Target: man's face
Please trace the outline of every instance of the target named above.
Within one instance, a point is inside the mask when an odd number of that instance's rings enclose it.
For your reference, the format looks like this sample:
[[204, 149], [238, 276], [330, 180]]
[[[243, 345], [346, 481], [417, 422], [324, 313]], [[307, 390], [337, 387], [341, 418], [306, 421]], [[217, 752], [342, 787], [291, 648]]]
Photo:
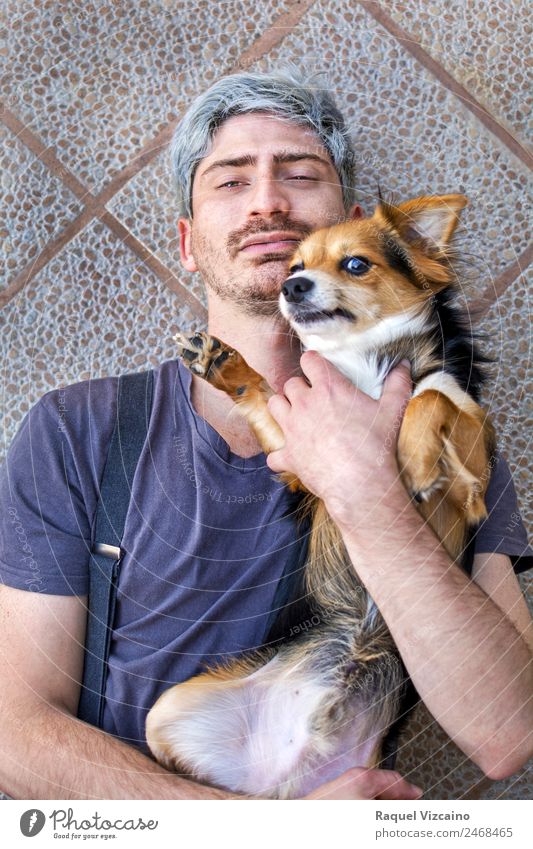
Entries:
[[346, 218], [338, 174], [319, 138], [309, 129], [265, 113], [255, 113], [229, 118], [215, 135], [210, 153], [200, 162], [194, 178], [192, 199], [193, 219], [179, 219], [182, 264], [187, 270], [200, 272], [208, 288], [222, 299], [231, 301], [251, 314], [272, 315], [276, 313], [279, 293], [287, 273], [289, 260], [299, 241], [315, 229], [333, 224]]

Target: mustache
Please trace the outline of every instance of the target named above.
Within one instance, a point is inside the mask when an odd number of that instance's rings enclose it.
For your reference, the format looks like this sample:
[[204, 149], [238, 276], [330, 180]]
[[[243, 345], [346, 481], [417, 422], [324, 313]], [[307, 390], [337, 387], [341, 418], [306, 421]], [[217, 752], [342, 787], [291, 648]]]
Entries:
[[293, 232], [303, 239], [310, 234], [313, 230], [309, 225], [302, 221], [287, 215], [281, 215], [274, 220], [269, 221], [259, 220], [250, 222], [247, 226], [234, 231], [230, 233], [227, 239], [227, 246], [229, 253], [233, 256], [237, 253], [242, 242], [250, 236], [278, 231], [280, 230]]

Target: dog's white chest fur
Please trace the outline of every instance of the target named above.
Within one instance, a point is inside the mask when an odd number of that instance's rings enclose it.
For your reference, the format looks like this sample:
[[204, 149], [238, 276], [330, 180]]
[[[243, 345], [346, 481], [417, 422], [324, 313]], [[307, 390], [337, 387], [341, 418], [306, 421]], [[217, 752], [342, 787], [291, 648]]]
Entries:
[[320, 352], [327, 359], [356, 386], [372, 398], [379, 399], [381, 395], [384, 381], [390, 369], [390, 363], [389, 359], [383, 359], [379, 363], [377, 355], [373, 352], [356, 355], [344, 351], [336, 352]]
[[415, 335], [427, 326], [426, 315], [406, 313], [384, 319], [369, 330], [355, 334], [350, 326], [346, 328], [340, 323], [326, 333], [316, 334], [299, 331], [300, 338], [306, 350], [315, 350], [328, 360], [357, 387], [374, 399], [380, 399], [384, 381], [392, 365], [390, 358], [379, 356], [377, 351], [385, 345], [402, 337]]

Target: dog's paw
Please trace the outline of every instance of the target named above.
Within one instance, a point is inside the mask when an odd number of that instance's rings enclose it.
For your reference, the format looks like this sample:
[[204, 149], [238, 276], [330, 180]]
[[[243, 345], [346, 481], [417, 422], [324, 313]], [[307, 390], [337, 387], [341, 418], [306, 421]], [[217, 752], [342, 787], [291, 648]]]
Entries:
[[249, 366], [239, 352], [219, 339], [204, 332], [198, 332], [191, 336], [180, 333], [176, 334], [174, 339], [177, 344], [177, 349], [178, 356], [186, 367], [192, 372], [205, 380], [216, 388], [225, 392], [239, 405], [251, 400], [253, 393], [259, 389], [264, 397], [268, 396], [267, 387], [261, 376]]
[[236, 351], [223, 343], [219, 339], [204, 332], [198, 332], [190, 337], [182, 333], [177, 333], [174, 338], [177, 345], [177, 355], [191, 372], [211, 382], [215, 372], [230, 358], [237, 355]]
[[403, 482], [411, 497], [418, 503], [427, 502], [437, 493], [445, 491], [449, 484], [444, 453], [444, 445], [436, 434], [426, 435], [423, 443], [416, 442], [404, 431], [398, 443], [398, 462]]

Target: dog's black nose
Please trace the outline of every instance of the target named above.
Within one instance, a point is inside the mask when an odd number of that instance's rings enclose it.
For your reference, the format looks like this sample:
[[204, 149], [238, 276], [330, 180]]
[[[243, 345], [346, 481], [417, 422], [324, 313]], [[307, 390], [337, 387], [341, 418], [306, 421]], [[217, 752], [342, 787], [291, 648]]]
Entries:
[[310, 292], [315, 285], [313, 281], [307, 278], [298, 276], [297, 278], [287, 280], [282, 288], [282, 292], [286, 300], [293, 303], [301, 303], [305, 298], [306, 294]]

